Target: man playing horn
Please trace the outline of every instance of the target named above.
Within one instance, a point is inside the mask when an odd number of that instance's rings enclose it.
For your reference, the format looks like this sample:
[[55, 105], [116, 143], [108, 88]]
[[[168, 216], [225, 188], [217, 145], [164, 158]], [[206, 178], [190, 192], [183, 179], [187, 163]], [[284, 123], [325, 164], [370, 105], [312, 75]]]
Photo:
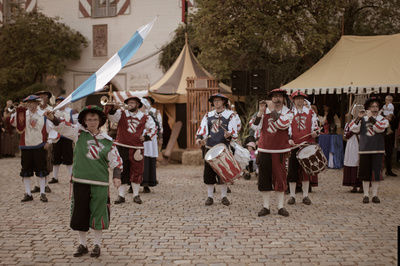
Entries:
[[284, 207], [284, 193], [287, 188], [287, 173], [286, 168], [288, 156], [291, 149], [289, 143], [289, 128], [294, 115], [291, 112], [285, 105], [285, 101], [286, 91], [281, 89], [273, 89], [270, 94], [273, 103], [267, 106], [266, 101], [261, 101], [259, 105], [259, 111], [256, 116], [250, 123], [253, 129], [260, 133], [260, 137], [258, 141], [259, 173], [258, 190], [262, 193], [263, 199], [263, 208], [259, 211], [258, 216], [264, 216], [270, 214], [270, 210], [269, 201], [271, 192], [274, 191], [278, 199], [278, 214], [284, 216], [289, 216], [288, 212]]

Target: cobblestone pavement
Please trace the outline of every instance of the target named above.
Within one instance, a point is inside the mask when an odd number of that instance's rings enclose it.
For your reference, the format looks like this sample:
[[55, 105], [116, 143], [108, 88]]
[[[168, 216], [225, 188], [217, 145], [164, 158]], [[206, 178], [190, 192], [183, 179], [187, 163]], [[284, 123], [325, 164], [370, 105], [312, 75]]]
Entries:
[[[141, 206], [132, 202], [132, 193], [128, 197], [128, 202], [119, 206], [111, 205], [111, 227], [103, 235], [102, 255], [97, 260], [87, 255], [76, 259], [72, 255], [77, 245], [77, 233], [69, 229], [69, 186], [65, 167], [61, 167], [61, 183], [50, 186], [54, 192], [48, 194], [49, 203], [40, 203], [38, 194], [34, 194], [34, 202], [20, 203], [24, 189], [19, 176], [19, 159], [0, 159], [0, 201], [0, 264], [42, 265], [90, 264], [99, 265], [183, 264], [244, 265], [268, 264], [351, 265], [394, 265], [397, 261], [397, 228], [400, 224], [400, 177], [385, 177], [380, 189], [381, 204], [362, 204], [362, 195], [349, 193], [349, 188], [341, 186], [341, 170], [327, 170], [320, 176], [319, 186], [309, 195], [313, 203], [310, 207], [300, 203], [287, 207], [290, 217], [278, 216], [274, 196], [272, 202], [271, 215], [257, 218], [257, 213], [262, 206], [262, 199], [257, 191], [256, 180], [240, 180], [231, 187], [232, 193], [227, 195], [233, 204], [227, 208], [220, 203], [218, 187], [215, 197], [215, 205], [208, 207], [204, 206], [206, 190], [202, 182], [202, 167], [176, 165], [162, 166], [158, 168], [159, 185], [148, 194], [140, 194], [144, 202]], [[89, 249], [93, 247], [93, 234], [89, 233]], [[111, 199], [115, 200], [117, 194], [115, 189], [111, 187]], [[298, 194], [298, 202], [302, 197]]]

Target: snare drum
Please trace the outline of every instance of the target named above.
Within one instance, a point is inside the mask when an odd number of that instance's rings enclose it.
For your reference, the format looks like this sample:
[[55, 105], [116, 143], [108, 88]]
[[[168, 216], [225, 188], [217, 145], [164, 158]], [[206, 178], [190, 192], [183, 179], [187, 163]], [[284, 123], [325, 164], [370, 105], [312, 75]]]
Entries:
[[234, 179], [238, 179], [241, 175], [242, 170], [237, 162], [234, 157], [232, 153], [225, 144], [218, 144], [213, 147], [206, 153], [205, 158], [206, 162], [208, 162], [212, 168], [221, 178], [225, 183], [232, 183]]
[[311, 144], [304, 146], [297, 151], [296, 156], [300, 164], [303, 168], [306, 173], [310, 175], [316, 175], [321, 172], [326, 168], [327, 164], [327, 160], [322, 151], [322, 150], [318, 144]]

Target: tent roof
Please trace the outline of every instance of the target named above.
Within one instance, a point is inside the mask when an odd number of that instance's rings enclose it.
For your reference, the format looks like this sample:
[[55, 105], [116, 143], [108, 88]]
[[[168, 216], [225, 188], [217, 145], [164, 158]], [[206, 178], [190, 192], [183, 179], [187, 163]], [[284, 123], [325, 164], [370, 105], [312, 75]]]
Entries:
[[304, 73], [294, 80], [282, 87], [290, 92], [299, 89], [309, 94], [344, 93], [365, 93], [378, 92], [385, 93], [389, 90], [390, 93], [395, 93], [396, 88], [400, 87], [400, 34], [393, 35], [371, 36], [342, 36], [338, 43], [321, 59], [317, 63]]
[[[158, 102], [167, 103], [186, 103], [186, 93], [187, 83], [186, 79], [189, 77], [206, 78], [213, 79], [213, 76], [202, 67], [192, 52], [187, 42], [187, 40], [179, 56], [173, 64], [164, 75], [164, 76], [149, 88], [149, 92]], [[221, 92], [226, 93], [231, 93], [230, 87], [229, 87], [224, 84], [220, 83]]]

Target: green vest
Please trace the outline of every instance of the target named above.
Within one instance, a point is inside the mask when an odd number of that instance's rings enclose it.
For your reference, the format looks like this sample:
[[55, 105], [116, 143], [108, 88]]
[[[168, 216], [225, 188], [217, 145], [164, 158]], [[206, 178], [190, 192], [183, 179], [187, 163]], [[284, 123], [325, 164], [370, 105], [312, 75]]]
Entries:
[[105, 186], [109, 186], [108, 158], [108, 154], [112, 147], [113, 141], [106, 139], [97, 139], [98, 145], [93, 136], [88, 132], [82, 130], [77, 141], [74, 150], [73, 176], [72, 178], [73, 182]]

